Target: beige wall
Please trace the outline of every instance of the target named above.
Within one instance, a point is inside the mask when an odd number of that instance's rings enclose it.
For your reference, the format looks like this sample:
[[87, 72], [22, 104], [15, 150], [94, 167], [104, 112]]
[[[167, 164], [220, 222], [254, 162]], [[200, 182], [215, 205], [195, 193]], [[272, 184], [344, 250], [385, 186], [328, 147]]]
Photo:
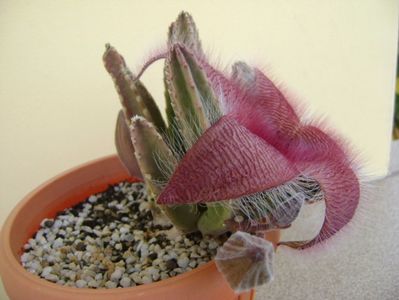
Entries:
[[[83, 162], [114, 152], [113, 137], [114, 123], [119, 104], [110, 79], [102, 67], [101, 56], [106, 42], [110, 42], [124, 54], [130, 66], [136, 67], [149, 51], [163, 45], [168, 25], [182, 9], [190, 11], [198, 24], [204, 45], [226, 66], [239, 59], [262, 66], [279, 81], [283, 82], [296, 97], [305, 101], [318, 115], [328, 115], [329, 120], [350, 140], [369, 162], [368, 170], [378, 176], [386, 172], [388, 158], [394, 81], [398, 4], [395, 0], [322, 1], [318, 0], [264, 1], [16, 1], [4, 1], [0, 2], [0, 202], [0, 224], [18, 199], [40, 183], [61, 171]], [[161, 76], [162, 63], [158, 62], [143, 78], [163, 108]]]

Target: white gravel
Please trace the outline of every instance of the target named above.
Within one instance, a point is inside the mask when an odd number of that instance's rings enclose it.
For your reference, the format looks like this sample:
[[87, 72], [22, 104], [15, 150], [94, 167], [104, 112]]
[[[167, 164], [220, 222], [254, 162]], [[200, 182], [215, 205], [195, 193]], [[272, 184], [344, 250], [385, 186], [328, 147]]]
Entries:
[[153, 282], [172, 277], [191, 270], [211, 260], [221, 242], [209, 237], [203, 237], [198, 233], [180, 236], [170, 224], [154, 224], [143, 184], [122, 182], [101, 193], [89, 197], [84, 202], [58, 213], [54, 219], [44, 219], [38, 232], [24, 246], [24, 252], [20, 258], [21, 264], [30, 272], [57, 284], [80, 288], [106, 288], [129, 287]]

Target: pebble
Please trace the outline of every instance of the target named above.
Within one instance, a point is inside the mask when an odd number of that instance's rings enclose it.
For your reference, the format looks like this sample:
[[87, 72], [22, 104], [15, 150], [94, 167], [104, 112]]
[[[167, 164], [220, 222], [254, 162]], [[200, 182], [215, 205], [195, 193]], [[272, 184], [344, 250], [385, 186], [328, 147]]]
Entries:
[[56, 249], [62, 247], [64, 244], [64, 242], [62, 238], [57, 238], [53, 243], [53, 248]]
[[186, 268], [188, 265], [190, 261], [188, 257], [186, 256], [182, 256], [184, 257], [180, 257], [177, 261], [178, 266], [182, 268]]
[[42, 267], [40, 263], [41, 262], [39, 262], [35, 260], [31, 262], [30, 262], [29, 266], [32, 271], [33, 269], [34, 273], [38, 274], [42, 272]]
[[40, 223], [40, 227], [34, 237], [29, 239], [23, 247], [24, 251], [20, 258], [21, 264], [31, 273], [59, 285], [81, 288], [121, 288], [151, 283], [181, 274], [207, 262], [215, 255], [220, 242], [208, 237], [203, 237], [198, 233], [182, 235], [168, 223], [155, 223], [149, 210], [150, 206], [147, 201], [145, 188], [142, 183], [131, 183], [123, 182], [118, 185], [114, 186], [103, 192], [88, 197], [85, 202], [76, 205], [61, 212], [53, 219], [45, 219]]
[[215, 241], [210, 241], [208, 245], [208, 248], [212, 250], [217, 249], [219, 245], [219, 243]]
[[195, 268], [197, 264], [197, 262], [195, 261], [191, 261], [189, 264], [189, 265], [191, 268]]
[[95, 280], [100, 281], [102, 280], [103, 276], [103, 274], [101, 273], [99, 273], [95, 275]]
[[124, 227], [123, 227], [118, 231], [122, 234], [127, 233], [130, 231], [130, 228]]
[[[111, 236], [111, 239], [116, 242], [118, 242], [120, 239], [119, 233], [118, 232], [114, 232]], [[111, 226], [110, 227], [112, 230]]]
[[28, 262], [32, 260], [34, 256], [31, 254], [26, 252], [24, 253], [23, 253], [20, 259], [22, 263], [24, 263]]
[[161, 275], [158, 273], [157, 274], [153, 274], [152, 277], [153, 281], [158, 281]]
[[96, 288], [99, 287], [100, 283], [95, 280], [92, 280], [88, 282], [88, 286], [92, 288]]
[[118, 268], [111, 274], [110, 279], [113, 281], [117, 281], [115, 282], [119, 281], [119, 280], [122, 276], [123, 275], [123, 271], [120, 269]]
[[137, 272], [132, 274], [129, 277], [137, 284], [142, 284], [142, 279], [138, 273]]
[[105, 287], [108, 288], [115, 288], [117, 287], [117, 283], [116, 283], [112, 281], [108, 281], [105, 283]]
[[56, 282], [60, 279], [59, 278], [57, 275], [53, 274], [47, 274], [49, 275], [45, 276], [45, 279], [52, 282]]
[[56, 283], [56, 284], [61, 285], [65, 285], [65, 281], [63, 280], [58, 280]]
[[120, 280], [119, 284], [123, 287], [129, 287], [131, 284], [131, 279], [128, 277], [124, 277]]
[[97, 197], [95, 195], [91, 195], [88, 199], [89, 202], [92, 203], [96, 202], [97, 201]]
[[64, 223], [60, 220], [56, 220], [53, 225], [52, 227], [56, 228], [60, 228], [63, 224]]
[[79, 288], [83, 288], [87, 286], [87, 282], [83, 280], [77, 280], [76, 283], [76, 287]]
[[141, 281], [142, 281], [143, 284], [148, 284], [153, 282], [151, 277], [149, 276], [143, 276]]
[[52, 272], [53, 268], [51, 266], [47, 266], [49, 267], [46, 267], [42, 270], [41, 275], [42, 277], [46, 277], [47, 276]]

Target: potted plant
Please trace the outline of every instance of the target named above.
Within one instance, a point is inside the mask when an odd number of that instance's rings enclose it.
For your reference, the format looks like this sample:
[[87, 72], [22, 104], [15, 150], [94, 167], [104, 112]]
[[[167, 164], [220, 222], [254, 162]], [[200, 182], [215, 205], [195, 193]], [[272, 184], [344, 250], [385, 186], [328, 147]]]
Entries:
[[[234, 63], [231, 76], [227, 76], [209, 63], [202, 49], [197, 30], [190, 15], [183, 11], [169, 29], [166, 49], [145, 63], [136, 76], [129, 71], [122, 56], [108, 44], [103, 57], [105, 66], [115, 83], [123, 108], [117, 119], [115, 139], [119, 159], [114, 155], [74, 169], [51, 180], [26, 197], [13, 211], [2, 229], [1, 238], [0, 270], [6, 290], [12, 299], [26, 299], [33, 296], [39, 299], [211, 299], [253, 299], [253, 288], [271, 281], [274, 248], [283, 245], [298, 249], [307, 249], [325, 241], [351, 220], [359, 201], [360, 189], [351, 158], [342, 141], [325, 132], [320, 126], [305, 124], [280, 90], [258, 69], [241, 62]], [[319, 234], [309, 241], [279, 241], [279, 230], [289, 227], [298, 215], [302, 205], [322, 200], [326, 203], [325, 219]], [[162, 117], [152, 97], [140, 80], [140, 76], [151, 63], [159, 59], [165, 59], [164, 77], [167, 123]], [[214, 262], [199, 261], [202, 255], [214, 258]]]

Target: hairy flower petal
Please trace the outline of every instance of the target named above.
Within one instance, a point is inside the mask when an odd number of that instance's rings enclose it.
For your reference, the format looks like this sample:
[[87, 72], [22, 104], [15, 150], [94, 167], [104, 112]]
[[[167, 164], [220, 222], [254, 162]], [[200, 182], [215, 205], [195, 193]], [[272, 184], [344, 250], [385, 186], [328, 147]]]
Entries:
[[174, 204], [207, 202], [231, 199], [261, 191], [280, 185], [294, 178], [298, 173], [292, 165], [274, 148], [242, 126], [237, 121], [225, 115], [220, 120], [207, 130], [187, 153], [179, 164], [168, 184], [159, 197], [158, 204]]
[[238, 231], [231, 236], [218, 251], [215, 259], [216, 265], [232, 288], [237, 292], [246, 291], [260, 285], [267, 283], [273, 279], [273, 273], [272, 268], [274, 252], [273, 244], [265, 239], [258, 237], [252, 235], [244, 232]]
[[284, 242], [280, 245], [286, 245], [294, 248], [305, 249], [324, 241], [332, 236], [346, 225], [353, 217], [359, 202], [360, 192], [360, 188], [358, 178], [352, 169], [347, 164], [337, 161], [331, 160], [329, 161], [314, 163], [313, 165], [307, 162], [303, 163], [297, 163], [296, 166], [300, 169], [304, 170], [310, 176], [318, 181], [324, 194], [324, 198], [326, 207], [325, 212], [325, 218], [321, 229], [316, 237], [309, 241], [302, 241]]

